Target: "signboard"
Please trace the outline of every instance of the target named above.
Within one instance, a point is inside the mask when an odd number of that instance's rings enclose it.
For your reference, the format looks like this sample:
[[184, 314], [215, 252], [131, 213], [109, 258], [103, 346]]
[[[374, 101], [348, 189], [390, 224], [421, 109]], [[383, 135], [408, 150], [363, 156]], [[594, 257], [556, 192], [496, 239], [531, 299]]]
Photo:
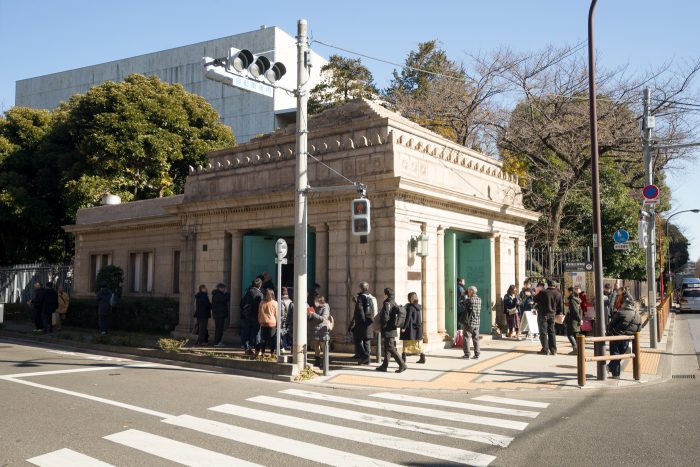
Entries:
[[533, 311], [529, 310], [530, 311], [523, 311], [521, 320], [520, 329], [520, 333], [528, 333], [531, 339], [534, 340], [535, 335], [539, 334], [539, 330], [537, 322], [537, 318]]
[[616, 250], [625, 251], [630, 251], [631, 248], [629, 243], [615, 243], [614, 245], [614, 249]]
[[644, 187], [642, 191], [644, 198], [644, 205], [652, 205], [657, 204], [659, 195], [659, 188], [655, 185], [651, 184]]
[[593, 262], [569, 262], [564, 264], [564, 271], [569, 272], [592, 272], [594, 268]]
[[614, 242], [618, 244], [623, 244], [629, 241], [630, 236], [628, 231], [623, 229], [619, 229], [614, 233], [613, 238]]
[[275, 250], [277, 258], [285, 258], [288, 252], [288, 246], [286, 242], [283, 238], [279, 238], [277, 241], [275, 246]]
[[241, 89], [250, 91], [270, 97], [273, 97], [273, 93], [274, 89], [273, 87], [258, 81], [252, 80], [246, 77], [238, 75], [234, 75], [232, 81], [232, 85]]

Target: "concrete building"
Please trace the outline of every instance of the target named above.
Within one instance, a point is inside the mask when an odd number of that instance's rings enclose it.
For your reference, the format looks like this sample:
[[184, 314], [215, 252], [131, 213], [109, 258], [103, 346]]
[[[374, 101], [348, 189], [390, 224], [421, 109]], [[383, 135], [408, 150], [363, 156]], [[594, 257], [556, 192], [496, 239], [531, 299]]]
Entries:
[[[348, 178], [367, 184], [372, 207], [372, 231], [365, 241], [351, 234], [350, 224], [352, 192], [316, 193], [309, 198], [309, 284], [319, 283], [330, 304], [336, 324], [335, 343], [346, 342], [345, 329], [353, 311], [351, 298], [361, 280], [369, 282], [373, 293], [381, 299], [383, 287], [394, 287], [398, 300], [405, 303], [408, 292], [417, 292], [423, 305], [425, 342], [441, 346], [445, 337], [454, 335], [456, 327], [456, 278], [465, 276], [467, 285], [476, 285], [482, 298], [482, 332], [489, 332], [497, 319], [503, 319], [500, 300], [510, 284], [521, 284], [525, 277], [525, 226], [539, 215], [523, 208], [521, 191], [516, 178], [503, 172], [500, 162], [449, 141], [370, 101], [358, 100], [310, 118], [309, 152]], [[180, 297], [180, 334], [187, 334], [192, 321], [193, 295], [199, 283], [212, 287], [220, 281], [229, 285], [232, 295], [230, 328], [226, 337], [232, 341], [238, 333], [240, 296], [256, 276], [266, 271], [274, 274], [274, 243], [279, 236], [287, 240], [290, 262], [282, 272], [283, 285], [293, 285], [294, 140], [294, 128], [289, 126], [239, 146], [209, 154], [212, 168], [190, 174], [182, 196], [79, 210], [76, 224], [65, 228], [75, 235], [75, 295], [90, 295], [99, 266], [114, 263], [126, 271], [125, 295]], [[326, 167], [309, 159], [309, 185], [328, 186], [348, 183]], [[429, 236], [427, 256], [418, 256], [414, 239], [421, 234]]]
[[[287, 68], [287, 74], [276, 84], [292, 90], [296, 85], [296, 39], [277, 27], [263, 27], [258, 30], [124, 59], [17, 81], [15, 105], [36, 108], [53, 109], [76, 93], [84, 93], [92, 87], [108, 81], [120, 81], [131, 73], [155, 75], [165, 82], [182, 84], [186, 90], [204, 97], [219, 112], [222, 122], [232, 128], [238, 143], [246, 142], [258, 135], [270, 132], [295, 121], [296, 99], [284, 91], [276, 89], [272, 98], [251, 92], [225, 86], [220, 83], [205, 79], [202, 72], [201, 60], [204, 56], [225, 58], [230, 47], [250, 49], [254, 54], [263, 53], [273, 62], [283, 62]], [[321, 67], [327, 61], [312, 51], [311, 87], [318, 83]]]

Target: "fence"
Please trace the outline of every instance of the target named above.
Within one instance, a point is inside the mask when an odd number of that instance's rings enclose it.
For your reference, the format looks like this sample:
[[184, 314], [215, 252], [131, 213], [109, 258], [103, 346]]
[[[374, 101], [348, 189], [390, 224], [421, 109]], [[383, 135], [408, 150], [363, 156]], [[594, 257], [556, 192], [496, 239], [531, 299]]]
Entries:
[[667, 322], [671, 309], [671, 303], [672, 301], [671, 296], [667, 296], [664, 301], [657, 309], [657, 342], [661, 342], [663, 338]]
[[[586, 385], [586, 362], [598, 362], [598, 365], [604, 365], [606, 360], [614, 360], [633, 359], [633, 377], [636, 381], [640, 381], [641, 377], [641, 356], [640, 333], [636, 332], [633, 336], [622, 335], [595, 337], [591, 338], [583, 335], [577, 335], [577, 363], [578, 385], [582, 387]], [[618, 355], [586, 356], [586, 343], [621, 341], [632, 341], [633, 345], [631, 354]], [[598, 372], [603, 375], [602, 379], [605, 379], [605, 372]]]
[[73, 284], [73, 266], [70, 264], [31, 264], [17, 265], [9, 267], [0, 267], [0, 303], [25, 303], [31, 299], [31, 295], [33, 288], [33, 284], [38, 281], [44, 284], [47, 282], [52, 282], [63, 287], [67, 292], [71, 293]]
[[587, 248], [569, 249], [555, 249], [550, 247], [536, 248], [529, 247], [526, 251], [526, 277], [534, 279], [540, 279], [549, 278], [557, 280], [561, 283], [564, 273], [564, 264], [570, 262], [581, 262], [589, 260], [591, 251]]

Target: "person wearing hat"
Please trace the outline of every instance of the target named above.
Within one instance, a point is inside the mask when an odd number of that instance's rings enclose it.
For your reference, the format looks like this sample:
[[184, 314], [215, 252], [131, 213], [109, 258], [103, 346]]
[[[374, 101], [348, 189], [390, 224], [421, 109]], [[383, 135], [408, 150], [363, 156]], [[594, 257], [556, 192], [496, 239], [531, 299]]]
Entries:
[[211, 295], [212, 313], [215, 324], [215, 347], [223, 347], [224, 345], [222, 341], [225, 323], [229, 316], [230, 295], [227, 291], [225, 284], [219, 283]]

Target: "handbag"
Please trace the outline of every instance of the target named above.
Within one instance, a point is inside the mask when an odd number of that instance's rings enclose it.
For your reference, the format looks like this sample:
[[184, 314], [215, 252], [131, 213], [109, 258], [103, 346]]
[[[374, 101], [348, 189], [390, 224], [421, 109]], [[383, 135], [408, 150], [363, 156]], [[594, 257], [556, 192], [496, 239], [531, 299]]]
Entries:
[[507, 309], [508, 316], [509, 315], [515, 315], [517, 312], [517, 308], [515, 307], [513, 308]]
[[560, 325], [564, 323], [565, 315], [565, 314], [561, 313], [563, 314], [557, 314], [555, 317], [555, 324], [559, 324]]
[[587, 332], [592, 331], [593, 327], [592, 326], [592, 321], [587, 319], [585, 319], [581, 322], [580, 329], [583, 332]]
[[463, 332], [460, 328], [460, 330], [457, 330], [455, 335], [454, 342], [454, 346], [459, 348], [462, 346], [463, 338]]

